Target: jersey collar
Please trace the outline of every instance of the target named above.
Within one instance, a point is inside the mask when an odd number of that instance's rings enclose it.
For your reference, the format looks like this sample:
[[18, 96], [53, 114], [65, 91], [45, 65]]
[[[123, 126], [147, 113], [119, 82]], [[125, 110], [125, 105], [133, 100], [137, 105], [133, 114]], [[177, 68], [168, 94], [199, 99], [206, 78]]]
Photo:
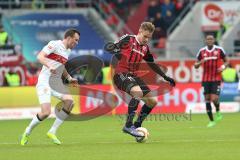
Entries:
[[212, 49], [210, 51], [206, 45], [206, 49], [208, 52], [212, 52], [214, 49], [215, 51], [216, 45], [213, 45]]
[[139, 45], [140, 45], [140, 42], [138, 40], [136, 35], [134, 35], [135, 38]]
[[62, 40], [59, 40], [62, 47], [66, 50], [67, 50], [65, 46], [66, 45], [64, 45]]

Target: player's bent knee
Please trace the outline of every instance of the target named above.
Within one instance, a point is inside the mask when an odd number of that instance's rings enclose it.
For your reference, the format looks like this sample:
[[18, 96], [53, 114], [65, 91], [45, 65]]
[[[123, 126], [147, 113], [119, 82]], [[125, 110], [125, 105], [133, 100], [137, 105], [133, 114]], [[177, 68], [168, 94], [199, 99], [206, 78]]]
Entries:
[[74, 106], [74, 103], [73, 100], [69, 107], [69, 110], [67, 111], [71, 112]]
[[211, 102], [211, 98], [205, 98], [205, 102]]
[[43, 113], [43, 115], [44, 119], [50, 116], [50, 113], [48, 111], [47, 113]]
[[135, 98], [139, 99], [143, 98], [143, 93], [140, 87], [138, 86], [133, 87], [130, 91], [130, 94]]
[[38, 115], [40, 116], [38, 117], [42, 119], [42, 120], [48, 117], [51, 113], [51, 104], [49, 103], [45, 103], [41, 104], [41, 111]]
[[150, 99], [147, 99], [146, 103], [149, 107], [154, 108], [157, 104], [157, 100], [153, 98], [148, 98]]
[[144, 98], [143, 97], [143, 95], [139, 93], [133, 93], [131, 94], [133, 98], [140, 99]]
[[157, 101], [155, 100], [151, 100], [150, 102], [150, 106], [153, 108], [157, 105]]
[[139, 99], [143, 98], [143, 94], [140, 92], [142, 91], [138, 92], [134, 92], [133, 94], [131, 94], [134, 98]]
[[213, 99], [213, 103], [219, 103], [219, 99], [218, 98], [214, 98], [216, 99]]
[[74, 100], [70, 99], [66, 99], [68, 100], [64, 100], [64, 104], [69, 106], [73, 104], [74, 102]]
[[38, 114], [40, 119], [44, 120], [45, 119], [51, 114], [51, 109], [50, 111], [48, 110], [44, 111], [43, 111], [39, 114]]
[[71, 110], [72, 110], [74, 105], [74, 101], [71, 99], [67, 99], [69, 100], [64, 100], [64, 109], [65, 107], [66, 111], [71, 112]]

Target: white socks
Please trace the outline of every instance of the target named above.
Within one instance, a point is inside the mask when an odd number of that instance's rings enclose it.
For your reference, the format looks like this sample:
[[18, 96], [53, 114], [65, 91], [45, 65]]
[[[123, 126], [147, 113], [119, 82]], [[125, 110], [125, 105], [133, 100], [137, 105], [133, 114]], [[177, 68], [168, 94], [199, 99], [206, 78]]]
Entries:
[[49, 133], [56, 134], [56, 132], [59, 127], [69, 115], [65, 112], [62, 110], [58, 113], [58, 114], [55, 121], [54, 122], [51, 128], [48, 132]]
[[[59, 127], [69, 115], [65, 112], [62, 109], [58, 114], [55, 121], [54, 122], [51, 128], [48, 132], [54, 134], [56, 134], [56, 132]], [[31, 135], [30, 134], [35, 127], [41, 122], [38, 118], [37, 115], [32, 119], [32, 120], [26, 129], [25, 132], [27, 135]]]
[[32, 120], [26, 129], [25, 132], [27, 135], [30, 135], [31, 132], [41, 121], [38, 119], [37, 114]]

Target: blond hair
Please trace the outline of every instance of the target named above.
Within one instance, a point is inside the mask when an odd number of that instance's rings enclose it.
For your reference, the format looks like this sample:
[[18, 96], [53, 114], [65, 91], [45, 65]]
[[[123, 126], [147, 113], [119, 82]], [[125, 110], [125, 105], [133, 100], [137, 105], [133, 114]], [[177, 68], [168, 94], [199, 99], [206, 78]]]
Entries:
[[139, 30], [140, 28], [140, 30], [149, 31], [150, 33], [154, 32], [155, 28], [154, 24], [153, 24], [150, 22], [143, 22], [140, 26]]

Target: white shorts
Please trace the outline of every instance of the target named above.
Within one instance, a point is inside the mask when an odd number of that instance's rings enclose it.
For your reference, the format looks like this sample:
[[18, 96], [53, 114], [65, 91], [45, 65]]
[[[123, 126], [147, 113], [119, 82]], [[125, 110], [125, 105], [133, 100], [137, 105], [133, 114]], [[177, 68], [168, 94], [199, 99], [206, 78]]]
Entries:
[[38, 85], [36, 86], [39, 102], [40, 104], [47, 103], [51, 103], [51, 96], [53, 96], [61, 100], [62, 100], [62, 99], [64, 95], [68, 95], [69, 93], [67, 89], [65, 87], [65, 90], [60, 92], [53, 90], [50, 86], [46, 85]]

